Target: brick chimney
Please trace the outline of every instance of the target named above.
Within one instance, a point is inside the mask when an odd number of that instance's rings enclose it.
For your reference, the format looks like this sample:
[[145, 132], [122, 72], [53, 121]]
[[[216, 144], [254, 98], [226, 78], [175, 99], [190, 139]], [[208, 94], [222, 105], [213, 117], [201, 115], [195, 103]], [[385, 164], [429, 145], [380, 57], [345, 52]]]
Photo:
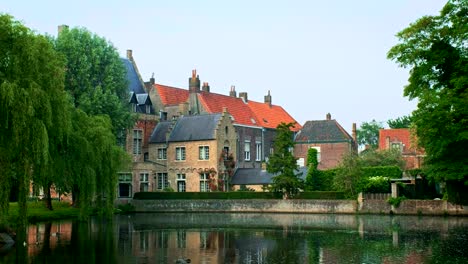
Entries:
[[210, 92], [210, 87], [208, 82], [203, 82], [202, 91], [209, 92]]
[[272, 98], [270, 94], [270, 90], [268, 90], [268, 94], [265, 96], [264, 97], [264, 102], [270, 106], [271, 108], [272, 102]]
[[233, 85], [231, 85], [230, 92], [229, 91], [229, 96], [233, 97], [237, 97], [236, 91], [235, 90], [235, 86]]
[[331, 120], [331, 115], [332, 114], [328, 113], [326, 115], [326, 120]]
[[190, 92], [194, 92], [196, 93], [200, 92], [200, 81], [199, 77], [196, 72], [196, 69], [192, 70], [192, 76], [193, 77], [189, 78], [189, 90]]
[[155, 84], [154, 72], [153, 71], [151, 78], [150, 77], [150, 82], [151, 86]]
[[126, 51], [127, 56], [127, 60], [128, 59], [132, 61], [133, 61], [132, 51], [133, 50], [129, 49]]
[[63, 30], [67, 29], [68, 31], [69, 27], [68, 25], [59, 25], [58, 28], [58, 34], [60, 34]]
[[354, 143], [355, 150], [357, 151], [358, 146], [357, 139], [357, 134], [356, 123], [352, 123], [352, 136]]
[[248, 101], [248, 93], [246, 92], [240, 92], [239, 94], [239, 98], [242, 98], [245, 103], [249, 102]]

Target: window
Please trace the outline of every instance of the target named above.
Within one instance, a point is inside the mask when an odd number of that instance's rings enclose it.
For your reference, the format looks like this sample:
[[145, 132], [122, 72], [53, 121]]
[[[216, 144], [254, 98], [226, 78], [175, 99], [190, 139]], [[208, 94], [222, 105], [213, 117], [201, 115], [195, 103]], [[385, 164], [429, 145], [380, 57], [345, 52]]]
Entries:
[[225, 134], [227, 137], [228, 133], [228, 126], [225, 126]]
[[179, 161], [183, 161], [187, 158], [186, 157], [185, 147], [176, 147], [176, 160]]
[[150, 114], [151, 110], [151, 106], [150, 105], [146, 105], [146, 113], [149, 114]]
[[245, 141], [244, 146], [244, 160], [249, 161], [250, 159], [250, 141]]
[[224, 156], [224, 160], [228, 160], [229, 154], [229, 147], [224, 147], [223, 151], [225, 152], [223, 152]]
[[132, 111], [136, 113], [137, 111], [137, 104], [133, 103], [132, 106]]
[[209, 160], [209, 146], [200, 146], [199, 149], [199, 160]]
[[321, 148], [319, 147], [310, 147], [316, 149], [317, 151], [317, 162], [319, 162], [320, 164], [321, 160]]
[[397, 150], [401, 152], [403, 151], [403, 147], [402, 143], [398, 142], [394, 143], [391, 143], [391, 148]]
[[162, 190], [169, 187], [168, 177], [167, 173], [158, 173], [157, 176], [157, 188], [158, 190]]
[[261, 161], [262, 159], [262, 146], [261, 142], [257, 141], [256, 142], [256, 161]]
[[177, 174], [177, 192], [186, 192], [186, 175], [184, 174]]
[[204, 173], [200, 174], [200, 192], [209, 192], [209, 174], [207, 173]]
[[167, 158], [167, 148], [158, 148], [157, 152], [158, 156], [158, 160], [166, 160]]
[[133, 130], [133, 154], [137, 155], [140, 154], [141, 154], [142, 146], [142, 131], [140, 130]]
[[131, 197], [132, 195], [132, 184], [131, 186], [132, 180], [132, 174], [130, 173], [122, 173], [118, 175], [119, 181], [118, 196], [121, 197]]
[[149, 185], [148, 178], [149, 174], [147, 173], [140, 173], [140, 192], [147, 192], [148, 190]]

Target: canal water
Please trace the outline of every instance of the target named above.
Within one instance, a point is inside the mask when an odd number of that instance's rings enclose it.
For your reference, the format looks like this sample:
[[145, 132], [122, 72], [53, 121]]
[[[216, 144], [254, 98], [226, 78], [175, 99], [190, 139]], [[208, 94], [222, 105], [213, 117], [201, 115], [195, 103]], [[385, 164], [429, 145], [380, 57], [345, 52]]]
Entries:
[[0, 246], [0, 263], [58, 263], [62, 264], [75, 263], [174, 263], [183, 259], [190, 259], [190, 263], [445, 263], [468, 263], [468, 218], [371, 215], [262, 214], [154, 213], [116, 216], [112, 222], [95, 219], [85, 223], [67, 221], [29, 225], [26, 244], [10, 247]]

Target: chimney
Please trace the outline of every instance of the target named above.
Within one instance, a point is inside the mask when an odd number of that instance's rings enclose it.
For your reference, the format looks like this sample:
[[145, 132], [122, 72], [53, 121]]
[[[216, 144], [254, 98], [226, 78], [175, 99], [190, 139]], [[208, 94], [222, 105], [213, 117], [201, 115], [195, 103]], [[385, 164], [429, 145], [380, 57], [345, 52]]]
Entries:
[[130, 49], [128, 49], [126, 53], [127, 53], [127, 59], [131, 60], [132, 61], [133, 61], [132, 50]]
[[151, 86], [155, 84], [154, 72], [153, 71], [151, 78], [150, 77], [150, 82]]
[[209, 92], [210, 92], [210, 87], [208, 83], [209, 82], [203, 82], [202, 91]]
[[326, 115], [326, 120], [331, 120], [331, 115], [332, 114], [328, 113]]
[[239, 94], [239, 98], [242, 98], [245, 103], [249, 102], [248, 101], [248, 96], [247, 92], [240, 92]]
[[58, 33], [59, 35], [62, 31], [66, 29], [67, 31], [69, 28], [69, 26], [67, 25], [59, 25], [58, 28]]
[[192, 76], [193, 77], [189, 78], [189, 91], [192, 92], [196, 92], [196, 93], [200, 92], [200, 81], [199, 77], [196, 72], [196, 69], [192, 70]]
[[237, 97], [236, 91], [235, 90], [235, 86], [233, 85], [231, 85], [229, 96], [233, 97]]
[[272, 98], [270, 94], [270, 90], [268, 90], [268, 94], [265, 96], [264, 97], [264, 102], [270, 106], [271, 108], [272, 102]]
[[357, 151], [358, 146], [357, 139], [357, 134], [356, 123], [352, 123], [352, 136], [354, 143], [355, 150]]

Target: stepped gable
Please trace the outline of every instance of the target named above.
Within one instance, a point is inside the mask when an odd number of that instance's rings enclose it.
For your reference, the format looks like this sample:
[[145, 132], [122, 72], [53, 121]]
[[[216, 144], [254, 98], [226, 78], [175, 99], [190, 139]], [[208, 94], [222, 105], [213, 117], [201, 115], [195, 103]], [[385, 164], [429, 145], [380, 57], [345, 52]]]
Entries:
[[223, 108], [227, 108], [227, 110], [234, 120], [233, 119], [234, 124], [246, 125], [251, 126], [261, 126], [256, 116], [253, 112], [249, 107], [248, 103], [244, 103], [243, 98], [239, 98], [223, 95], [207, 92], [202, 92], [199, 94], [199, 98], [204, 109], [209, 113], [219, 113], [223, 112]]
[[188, 101], [189, 94], [188, 90], [172, 87], [159, 84], [155, 84], [154, 86], [156, 89], [161, 99], [161, 101], [164, 106], [177, 105], [184, 103]]
[[150, 143], [166, 143], [167, 141], [167, 134], [170, 130], [172, 122], [170, 121], [161, 121], [163, 122], [159, 122], [153, 131], [150, 137], [149, 142]]
[[262, 127], [269, 128], [276, 128], [281, 122], [288, 123], [295, 123], [294, 127], [291, 131], [296, 131], [301, 130], [302, 126], [280, 106], [268, 104], [269, 103], [261, 103], [253, 101], [249, 101], [248, 105], [251, 110], [258, 117], [259, 123]]
[[353, 140], [351, 136], [346, 132], [336, 120], [314, 120], [312, 121], [307, 121], [297, 135], [295, 141], [298, 142], [308, 142], [312, 143], [327, 142], [345, 142]]
[[189, 116], [184, 116], [179, 118], [176, 123], [169, 137], [169, 141], [172, 142], [194, 141], [201, 140], [211, 140], [215, 139], [215, 131], [217, 127], [218, 123], [221, 118], [222, 114], [218, 113], [216, 114], [208, 114]]

